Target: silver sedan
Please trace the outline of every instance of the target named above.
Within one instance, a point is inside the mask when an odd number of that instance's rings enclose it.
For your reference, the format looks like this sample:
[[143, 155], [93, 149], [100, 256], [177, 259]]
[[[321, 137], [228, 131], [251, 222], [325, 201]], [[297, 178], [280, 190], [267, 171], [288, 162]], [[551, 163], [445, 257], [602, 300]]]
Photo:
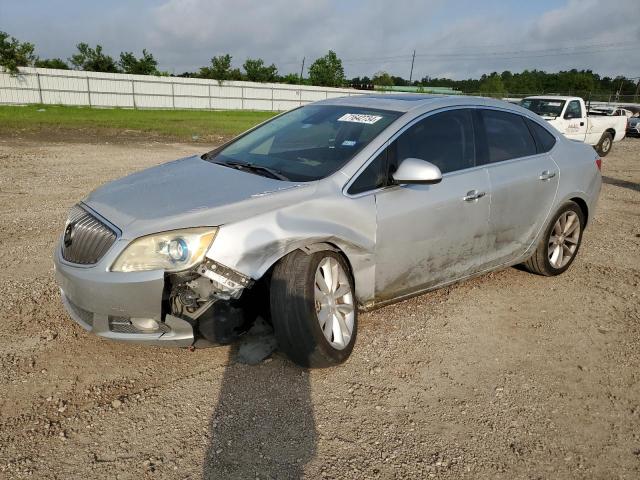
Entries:
[[86, 329], [110, 339], [179, 346], [228, 344], [246, 332], [259, 315], [272, 323], [280, 349], [301, 366], [320, 367], [335, 365], [349, 358], [356, 339], [359, 310], [368, 310], [490, 271], [520, 264], [539, 275], [557, 275], [568, 269], [579, 250], [584, 229], [592, 219], [601, 185], [600, 160], [588, 145], [568, 140], [536, 114], [514, 105], [483, 98], [410, 95], [372, 95], [334, 99], [311, 104], [277, 116], [211, 152], [160, 165], [104, 185], [73, 207], [53, 258], [63, 301], [71, 317]]

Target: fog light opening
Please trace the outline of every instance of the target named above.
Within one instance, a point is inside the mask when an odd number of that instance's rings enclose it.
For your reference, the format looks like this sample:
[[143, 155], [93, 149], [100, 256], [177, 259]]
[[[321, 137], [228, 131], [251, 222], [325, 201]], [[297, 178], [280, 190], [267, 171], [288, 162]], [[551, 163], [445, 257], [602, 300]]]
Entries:
[[147, 332], [154, 332], [159, 330], [160, 326], [158, 322], [154, 319], [148, 318], [131, 318], [130, 320], [132, 325], [136, 327], [139, 330]]

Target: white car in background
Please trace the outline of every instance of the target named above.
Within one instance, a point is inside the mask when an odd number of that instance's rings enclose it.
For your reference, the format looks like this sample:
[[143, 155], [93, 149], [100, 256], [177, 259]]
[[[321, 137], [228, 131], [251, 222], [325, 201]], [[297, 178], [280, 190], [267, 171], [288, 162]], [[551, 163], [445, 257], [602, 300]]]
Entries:
[[594, 106], [589, 109], [588, 114], [598, 116], [623, 116], [629, 118], [634, 116], [633, 112], [627, 109], [621, 107], [611, 106]]
[[578, 97], [562, 96], [531, 96], [524, 99], [520, 102], [521, 106], [534, 112], [544, 118], [567, 138], [584, 142], [593, 146], [601, 157], [606, 156], [610, 151], [614, 142], [620, 141], [625, 137], [627, 126], [627, 116], [587, 116], [587, 110], [583, 99]]

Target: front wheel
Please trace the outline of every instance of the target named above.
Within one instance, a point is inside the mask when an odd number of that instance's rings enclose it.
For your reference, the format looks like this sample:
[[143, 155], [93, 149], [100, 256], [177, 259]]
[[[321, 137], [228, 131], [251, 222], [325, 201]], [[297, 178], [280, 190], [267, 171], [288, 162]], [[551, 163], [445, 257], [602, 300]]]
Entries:
[[597, 144], [596, 149], [597, 153], [602, 157], [605, 157], [611, 150], [613, 142], [613, 136], [610, 132], [605, 132], [601, 138], [599, 143]]
[[571, 201], [563, 205], [555, 215], [543, 235], [534, 254], [523, 264], [530, 272], [548, 276], [558, 275], [566, 271], [574, 260], [581, 244], [583, 230], [585, 223], [585, 218], [583, 212], [577, 204]]
[[348, 265], [342, 256], [332, 251], [323, 251], [309, 254], [297, 249], [283, 258], [275, 266], [271, 280], [271, 291], [270, 296], [272, 320], [279, 348], [296, 363], [305, 367], [328, 367], [342, 363], [349, 357], [355, 342], [357, 330], [357, 307], [355, 303], [354, 284]]

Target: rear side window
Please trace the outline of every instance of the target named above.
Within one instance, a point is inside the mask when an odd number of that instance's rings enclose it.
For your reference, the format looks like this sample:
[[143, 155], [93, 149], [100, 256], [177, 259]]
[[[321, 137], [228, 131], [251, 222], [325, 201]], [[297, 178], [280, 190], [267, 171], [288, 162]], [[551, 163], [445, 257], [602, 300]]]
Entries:
[[401, 161], [407, 158], [416, 158], [428, 161], [439, 167], [442, 173], [460, 170], [475, 166], [475, 148], [473, 122], [471, 112], [467, 109], [456, 109], [432, 115], [416, 123], [399, 136], [392, 145], [390, 154], [390, 170], [393, 172]]
[[555, 138], [549, 131], [532, 120], [526, 119], [526, 122], [530, 129], [530, 130], [534, 137], [537, 147], [537, 153], [545, 153], [551, 150], [554, 146], [556, 142]]
[[488, 163], [493, 163], [537, 154], [536, 145], [523, 117], [519, 115], [501, 111], [489, 110], [482, 110], [481, 116], [486, 136], [486, 141], [488, 153]]

